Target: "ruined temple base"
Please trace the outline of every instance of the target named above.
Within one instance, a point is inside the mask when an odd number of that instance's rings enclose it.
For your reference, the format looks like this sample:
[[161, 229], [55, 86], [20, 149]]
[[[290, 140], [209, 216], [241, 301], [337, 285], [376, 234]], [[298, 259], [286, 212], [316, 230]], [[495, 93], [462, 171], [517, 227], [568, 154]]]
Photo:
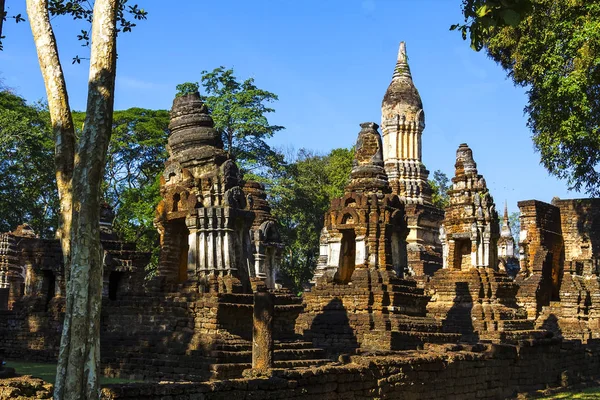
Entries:
[[552, 331], [556, 335], [566, 339], [580, 340], [584, 343], [592, 339], [600, 339], [600, 279], [595, 275], [583, 277], [575, 274], [565, 273], [561, 282], [560, 295], [560, 301], [551, 301], [549, 305], [543, 307], [536, 322], [537, 327]]
[[[104, 376], [141, 380], [201, 381], [211, 379], [241, 378], [243, 370], [250, 368], [252, 359], [252, 324], [253, 294], [220, 293], [174, 292], [131, 295], [115, 300], [104, 299], [102, 309], [101, 341], [102, 355], [102, 372]], [[0, 311], [0, 349], [7, 358], [54, 362], [58, 354], [63, 315], [58, 301], [56, 306], [34, 312], [23, 303], [13, 311]], [[283, 292], [275, 294], [275, 316], [273, 323], [275, 366], [281, 368], [303, 367], [328, 363], [324, 351], [313, 347], [312, 343], [304, 341], [294, 333], [294, 321], [302, 309], [301, 299], [293, 294]]]
[[402, 279], [398, 278], [393, 271], [362, 269], [356, 269], [352, 276], [352, 281], [348, 284], [339, 284], [322, 278], [312, 290], [304, 294], [305, 309], [296, 322], [296, 332], [303, 335], [306, 340], [311, 340], [318, 347], [325, 349], [332, 354], [351, 353], [357, 349], [386, 350], [415, 349], [427, 342], [444, 343], [458, 342], [460, 335], [442, 332], [442, 325], [438, 320], [426, 316], [426, 305], [429, 298], [414, 280]]
[[476, 346], [438, 345], [427, 345], [425, 350], [384, 353], [370, 356], [351, 356], [348, 364], [293, 370], [274, 369], [271, 378], [255, 379], [240, 379], [216, 382], [190, 383], [145, 383], [122, 385], [109, 385], [102, 390], [102, 398], [108, 400], [129, 399], [161, 400], [171, 396], [181, 400], [203, 399], [212, 400], [228, 398], [279, 399], [320, 399], [337, 400], [387, 398], [412, 400], [425, 399], [455, 400], [460, 399], [500, 399], [511, 398], [521, 393], [594, 381], [600, 377], [600, 344], [596, 342], [586, 345], [576, 342], [565, 342], [558, 340], [542, 340], [521, 343], [517, 345], [480, 345]]
[[439, 237], [439, 229], [444, 217], [444, 211], [431, 205], [421, 204], [405, 204], [405, 210], [409, 232], [407, 239], [407, 249], [408, 265], [410, 269], [410, 273], [420, 284], [424, 284], [435, 272], [442, 268], [442, 247]]
[[465, 270], [444, 269], [437, 272], [429, 283], [428, 288], [432, 296], [432, 301], [427, 305], [428, 315], [439, 319], [442, 323], [444, 332], [454, 332], [462, 334], [462, 341], [475, 342], [481, 340], [506, 343], [513, 343], [518, 341], [551, 337], [553, 334], [543, 329], [535, 329], [534, 322], [528, 319], [526, 311], [517, 304], [516, 295], [518, 287], [506, 273], [497, 271], [490, 268], [472, 268]]

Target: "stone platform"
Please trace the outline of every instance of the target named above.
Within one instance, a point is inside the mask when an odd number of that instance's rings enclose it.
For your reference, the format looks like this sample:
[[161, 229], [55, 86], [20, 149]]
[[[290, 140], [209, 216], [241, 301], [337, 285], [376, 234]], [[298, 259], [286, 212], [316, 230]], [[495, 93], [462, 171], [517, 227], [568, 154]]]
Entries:
[[348, 284], [337, 284], [333, 282], [318, 285], [310, 292], [304, 294], [305, 311], [297, 318], [296, 331], [319, 347], [325, 348], [331, 353], [351, 353], [358, 349], [388, 350], [415, 349], [422, 346], [425, 342], [436, 343], [448, 343], [457, 342], [461, 335], [443, 332], [441, 322], [426, 315], [426, 306], [429, 298], [414, 280], [397, 278], [393, 271], [385, 271], [357, 269], [352, 276], [352, 282]]

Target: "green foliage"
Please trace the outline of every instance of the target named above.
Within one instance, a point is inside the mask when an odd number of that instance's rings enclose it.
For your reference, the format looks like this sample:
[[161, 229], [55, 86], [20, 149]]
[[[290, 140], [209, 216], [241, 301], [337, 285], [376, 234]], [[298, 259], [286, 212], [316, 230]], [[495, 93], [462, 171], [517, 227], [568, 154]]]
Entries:
[[439, 208], [444, 209], [449, 205], [449, 197], [448, 192], [451, 188], [450, 181], [446, 174], [440, 170], [436, 170], [433, 175], [433, 179], [428, 180], [433, 192], [432, 195], [432, 199], [433, 205]]
[[331, 199], [342, 195], [350, 175], [354, 151], [350, 149], [333, 149], [326, 157], [303, 149], [298, 152], [296, 161], [288, 165], [281, 176], [269, 183], [269, 192], [273, 213], [278, 219], [281, 226], [282, 236], [285, 246], [281, 264], [281, 270], [289, 279], [297, 290], [301, 290], [303, 285], [311, 278], [319, 255], [319, 238], [324, 222], [324, 216], [330, 205]]
[[176, 93], [176, 97], [180, 97], [182, 96], [199, 92], [199, 83], [195, 82], [184, 82], [186, 83], [178, 84], [176, 87], [177, 92]]
[[[104, 200], [112, 206], [116, 214], [113, 228], [122, 240], [136, 242], [138, 250], [152, 252], [153, 259], [150, 266], [155, 267], [158, 259], [159, 236], [153, 224], [156, 206], [160, 200], [158, 179], [168, 155], [166, 149], [168, 134], [169, 112], [165, 110], [152, 110], [137, 108], [131, 108], [123, 111], [115, 111], [113, 115], [113, 130], [108, 150], [103, 189]], [[78, 112], [73, 114], [75, 126], [81, 128], [86, 114]]]
[[[48, 12], [51, 17], [67, 15], [76, 20], [82, 21], [91, 26], [93, 14], [93, 8], [94, 2], [89, 0], [48, 0]], [[118, 32], [131, 32], [136, 25], [135, 20], [146, 20], [148, 12], [136, 5], [128, 5], [128, 0], [120, 0], [118, 5], [117, 16]], [[83, 46], [89, 46], [89, 30], [81, 30], [76, 36]], [[16, 23], [25, 21], [21, 14], [8, 16], [8, 18], [14, 19]], [[0, 2], [3, 8], [0, 11], [0, 18], [7, 19], [7, 13], [4, 7], [4, 2]], [[2, 25], [0, 22], [0, 52], [3, 48], [2, 41]], [[83, 58], [76, 55], [71, 63], [80, 63]]]
[[270, 124], [266, 115], [275, 111], [265, 104], [278, 100], [278, 96], [273, 93], [257, 88], [252, 77], [241, 82], [235, 77], [233, 69], [227, 69], [220, 67], [210, 72], [202, 71], [201, 81], [205, 94], [202, 99], [208, 107], [215, 123], [215, 128], [221, 133], [226, 152], [235, 158], [242, 172], [246, 173], [263, 174], [273, 169], [277, 169], [283, 162], [283, 156], [275, 151], [267, 144], [266, 140], [285, 127]]
[[520, 226], [520, 212], [513, 212], [509, 214], [509, 221], [511, 232], [515, 245], [515, 254], [518, 254], [519, 248]]
[[539, 400], [560, 400], [564, 399], [575, 400], [597, 400], [600, 396], [600, 387], [592, 387], [594, 388], [577, 389], [554, 393], [550, 396], [538, 397]]
[[[150, 110], [138, 108], [131, 108], [113, 113], [113, 131], [108, 151], [103, 188], [103, 199], [115, 209], [116, 217], [114, 223], [115, 232], [124, 240], [136, 243], [139, 250], [153, 253], [153, 267], [158, 260], [159, 236], [153, 224], [155, 209], [160, 199], [158, 179], [168, 155], [166, 149], [168, 134], [169, 112], [165, 110]], [[47, 111], [43, 107], [26, 105], [25, 100], [6, 91], [1, 91], [0, 99], [0, 233], [12, 230], [19, 224], [28, 222], [41, 237], [53, 237], [58, 221], [58, 197], [54, 172], [54, 144]], [[77, 134], [81, 133], [86, 114], [81, 112], [73, 112], [73, 119]]]
[[24, 99], [7, 91], [0, 91], [0, 232], [12, 231], [18, 224], [29, 223], [37, 233], [43, 237], [53, 237], [57, 225], [58, 197], [54, 174], [54, 144], [47, 111], [42, 105], [28, 105]]
[[[43, 379], [46, 382], [54, 384], [56, 380], [56, 363], [45, 363], [26, 361], [18, 361], [12, 360], [10, 361], [6, 361], [6, 366], [14, 369], [20, 375], [30, 375], [34, 377]], [[137, 382], [143, 382], [138, 380], [133, 380], [101, 376], [99, 378], [101, 384], [132, 383]]]
[[[600, 161], [600, 68], [600, 2], [579, 0], [529, 0], [530, 8], [522, 13], [518, 24], [499, 24], [484, 31], [474, 31], [471, 23], [471, 40], [481, 41], [490, 57], [500, 64], [516, 84], [528, 88], [528, 103], [524, 110], [528, 116], [528, 126], [532, 129], [534, 145], [541, 155], [541, 162], [550, 173], [562, 179], [566, 179], [571, 189], [584, 190], [591, 195], [600, 195], [600, 173], [597, 168]], [[483, 17], [472, 16], [473, 8], [464, 8], [465, 14], [475, 23], [483, 23]], [[468, 5], [477, 4], [477, 1], [467, 1]]]
[[495, 29], [506, 26], [516, 26], [532, 10], [532, 4], [531, 0], [463, 0], [462, 8], [464, 17], [464, 23], [451, 25], [450, 30], [457, 30], [461, 32], [463, 39], [470, 38], [472, 48], [479, 52], [484, 46], [488, 37], [492, 35]]

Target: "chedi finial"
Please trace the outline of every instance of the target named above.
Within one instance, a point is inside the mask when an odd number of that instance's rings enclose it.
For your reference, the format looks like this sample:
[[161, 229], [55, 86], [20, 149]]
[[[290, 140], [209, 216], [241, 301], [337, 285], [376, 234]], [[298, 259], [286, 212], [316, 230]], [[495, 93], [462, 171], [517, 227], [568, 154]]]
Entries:
[[395, 80], [401, 78], [406, 78], [412, 80], [409, 64], [408, 66], [408, 59], [406, 51], [406, 45], [403, 40], [400, 44], [399, 48], [397, 61], [392, 80]]

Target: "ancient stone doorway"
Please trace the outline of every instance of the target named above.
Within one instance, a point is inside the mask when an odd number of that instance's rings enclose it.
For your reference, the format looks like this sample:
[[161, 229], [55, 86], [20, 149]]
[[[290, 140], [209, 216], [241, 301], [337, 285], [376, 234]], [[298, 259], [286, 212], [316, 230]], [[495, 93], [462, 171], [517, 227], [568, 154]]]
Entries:
[[8, 310], [9, 296], [9, 288], [0, 288], [0, 310]]
[[108, 294], [109, 300], [113, 300], [113, 301], [117, 299], [117, 295], [119, 290], [120, 282], [122, 276], [122, 272], [114, 271], [112, 271], [109, 276], [108, 289]]
[[44, 270], [43, 273], [42, 289], [42, 293], [45, 293], [45, 309], [47, 312], [49, 305], [50, 301], [55, 297], [56, 287], [56, 281], [55, 276], [53, 272], [48, 270]]
[[189, 231], [183, 219], [174, 221], [173, 226], [173, 233], [176, 238], [177, 247], [178, 253], [178, 275], [177, 273], [179, 283], [185, 282], [188, 278], [188, 274], [187, 269], [188, 269], [189, 235]]
[[406, 242], [401, 236], [399, 232], [393, 232], [392, 235], [391, 240], [392, 262], [394, 271], [396, 272], [397, 276], [402, 277], [408, 268], [408, 258], [407, 251]]
[[355, 267], [356, 253], [356, 236], [354, 230], [343, 230], [342, 235], [340, 261], [340, 266], [339, 266], [336, 279], [338, 283], [349, 283]]
[[455, 269], [460, 270], [467, 270], [471, 265], [471, 239], [456, 239], [455, 242], [454, 261], [453, 265]]

